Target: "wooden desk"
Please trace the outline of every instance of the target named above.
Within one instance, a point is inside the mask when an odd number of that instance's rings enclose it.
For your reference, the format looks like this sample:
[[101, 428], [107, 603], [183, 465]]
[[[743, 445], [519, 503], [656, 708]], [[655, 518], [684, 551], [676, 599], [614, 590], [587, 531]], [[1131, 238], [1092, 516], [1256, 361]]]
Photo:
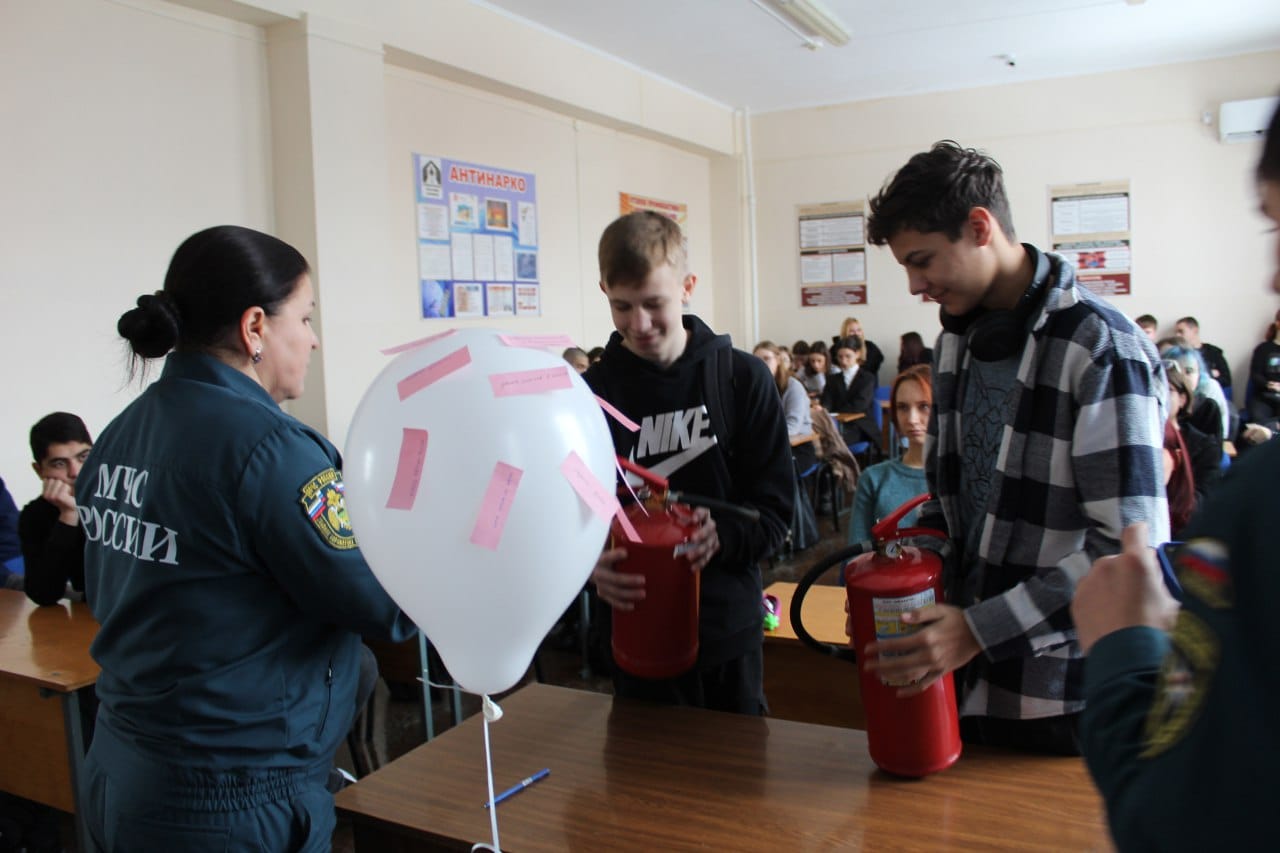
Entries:
[[[551, 775], [497, 807], [502, 850], [513, 851], [677, 851], [718, 849], [734, 851], [1001, 849], [1027, 851], [1110, 849], [1101, 802], [1080, 759], [1033, 756], [969, 746], [958, 763], [943, 773], [918, 781], [901, 780], [878, 771], [868, 758], [864, 733], [853, 730], [613, 699], [607, 695], [534, 684], [503, 700], [504, 718], [490, 727], [496, 789], [502, 790], [545, 766]], [[337, 809], [352, 819], [357, 851], [463, 850], [490, 837], [481, 716], [476, 716], [337, 794]]]
[[843, 423], [850, 423], [865, 418], [866, 414], [861, 412], [855, 413], [832, 413], [838, 422]]
[[77, 815], [77, 828], [82, 850], [88, 850], [78, 807], [78, 784], [93, 722], [85, 718], [92, 703], [87, 701], [100, 670], [89, 654], [89, 647], [99, 628], [86, 604], [65, 602], [53, 606], [37, 607], [20, 591], [0, 590], [0, 757], [0, 789]]
[[[865, 710], [861, 699], [857, 667], [851, 663], [823, 655], [803, 645], [796, 635], [790, 621], [790, 607], [796, 583], [776, 582], [764, 591], [777, 597], [780, 611], [778, 629], [764, 632], [764, 685], [771, 716], [782, 719], [825, 725], [866, 729]], [[807, 592], [804, 609], [804, 624], [815, 639], [838, 645], [847, 645], [848, 639], [844, 632], [844, 588], [836, 586], [815, 585]]]
[[806, 444], [811, 443], [817, 439], [817, 433], [811, 433], [804, 435], [796, 435], [790, 437], [790, 446], [795, 447]]

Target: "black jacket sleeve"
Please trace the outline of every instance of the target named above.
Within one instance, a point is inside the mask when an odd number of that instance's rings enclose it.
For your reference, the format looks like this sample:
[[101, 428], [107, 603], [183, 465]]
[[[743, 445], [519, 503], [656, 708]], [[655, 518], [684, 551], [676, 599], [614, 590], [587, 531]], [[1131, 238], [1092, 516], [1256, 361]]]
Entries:
[[19, 534], [25, 567], [25, 592], [32, 601], [40, 605], [56, 604], [63, 596], [68, 582], [77, 590], [84, 590], [84, 538], [80, 527], [67, 525], [59, 522], [57, 508], [39, 498], [24, 507], [19, 518]]
[[1220, 348], [1210, 344], [1204, 344], [1201, 348], [1201, 352], [1210, 370], [1211, 376], [1215, 373], [1214, 377], [1224, 389], [1230, 387], [1232, 383], [1230, 369], [1223, 352]]
[[868, 340], [866, 344], [867, 353], [865, 362], [863, 368], [867, 370], [874, 375], [878, 375], [878, 372], [884, 361], [884, 356], [881, 350], [872, 342]]
[[774, 553], [784, 540], [793, 513], [795, 472], [780, 398], [765, 365], [753, 356], [733, 351], [734, 409], [733, 447], [728, 459], [734, 504], [759, 510], [760, 521], [752, 521], [733, 513], [712, 511], [722, 548], [716, 558], [727, 570], [752, 566]]

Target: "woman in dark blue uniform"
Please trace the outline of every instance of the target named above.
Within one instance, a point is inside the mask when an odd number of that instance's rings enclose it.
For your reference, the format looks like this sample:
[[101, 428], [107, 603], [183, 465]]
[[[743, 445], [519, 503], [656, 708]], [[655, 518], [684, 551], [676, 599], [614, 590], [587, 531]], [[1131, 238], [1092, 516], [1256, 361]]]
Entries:
[[285, 242], [249, 229], [222, 225], [193, 235], [174, 253], [162, 291], [142, 296], [117, 324], [139, 362], [166, 356], [161, 377], [104, 430], [77, 480], [77, 504], [86, 541], [85, 570], [88, 596], [101, 627], [91, 651], [103, 670], [96, 686], [101, 701], [81, 798], [95, 843], [107, 851], [328, 850], [334, 823], [332, 796], [325, 787], [335, 749], [353, 723], [362, 634], [398, 641], [413, 634], [413, 626], [376, 582], [356, 545], [345, 511], [340, 455], [322, 435], [281, 411], [279, 403], [300, 396], [317, 338], [310, 323], [315, 301], [305, 259]]
[[[1085, 672], [1086, 707], [1081, 722], [1081, 740], [1090, 771], [1104, 797], [1112, 833], [1120, 850], [1275, 849], [1273, 776], [1280, 757], [1280, 669], [1280, 627], [1275, 610], [1280, 601], [1280, 573], [1276, 568], [1276, 530], [1280, 528], [1280, 506], [1275, 490], [1280, 478], [1280, 443], [1269, 442], [1234, 464], [1192, 518], [1173, 562], [1184, 594], [1180, 610], [1165, 591], [1153, 552], [1145, 547], [1146, 531], [1125, 529], [1123, 554], [1098, 560], [1077, 588], [1072, 610], [1080, 644], [1088, 654]], [[1272, 119], [1258, 170], [1263, 214], [1280, 227], [1280, 114]], [[1280, 293], [1280, 271], [1276, 272], [1272, 288]]]

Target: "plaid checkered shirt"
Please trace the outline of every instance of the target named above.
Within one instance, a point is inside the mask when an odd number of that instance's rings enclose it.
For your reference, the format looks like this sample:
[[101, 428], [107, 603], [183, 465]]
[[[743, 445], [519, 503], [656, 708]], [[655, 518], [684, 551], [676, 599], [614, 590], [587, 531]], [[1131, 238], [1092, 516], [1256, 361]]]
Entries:
[[[962, 714], [1021, 719], [1063, 715], [1083, 710], [1083, 660], [1068, 607], [1077, 584], [1098, 557], [1119, 552], [1122, 528], [1136, 521], [1148, 522], [1151, 545], [1169, 540], [1169, 521], [1162, 460], [1166, 383], [1160, 359], [1141, 330], [1112, 306], [1078, 285], [1071, 267], [1053, 255], [1042, 304], [1020, 358], [1004, 419], [994, 478], [982, 521], [976, 564], [962, 566], [948, 584], [948, 600], [960, 607], [983, 652], [957, 674]], [[926, 469], [934, 498], [921, 517], [942, 513], [953, 536], [964, 530], [960, 512], [962, 400], [970, 358], [965, 335], [943, 331], [935, 347], [933, 412], [926, 451]], [[954, 597], [962, 585], [975, 591], [967, 602]]]

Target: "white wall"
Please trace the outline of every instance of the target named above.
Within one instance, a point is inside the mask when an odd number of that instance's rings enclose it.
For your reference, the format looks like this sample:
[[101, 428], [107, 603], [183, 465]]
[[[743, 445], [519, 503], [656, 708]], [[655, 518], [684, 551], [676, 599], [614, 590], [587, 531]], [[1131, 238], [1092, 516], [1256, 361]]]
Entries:
[[[520, 332], [563, 332], [587, 346], [603, 343], [611, 330], [606, 302], [596, 286], [595, 244], [601, 230], [617, 214], [619, 190], [688, 203], [692, 262], [701, 279], [693, 309], [709, 316], [715, 308], [708, 150], [729, 118], [725, 109], [639, 78], [634, 69], [592, 77], [602, 59], [574, 48], [547, 60], [574, 81], [562, 92], [554, 74], [533, 80], [547, 91], [532, 96], [495, 81], [489, 91], [382, 61], [382, 45], [424, 39], [396, 28], [422, 18], [421, 7], [392, 2], [355, 6], [318, 2], [297, 9], [261, 4], [199, 4], [233, 14], [256, 6], [273, 14], [249, 14], [268, 29], [154, 0], [62, 0], [47, 4], [0, 0], [0, 114], [23, 117], [2, 166], [0, 281], [7, 305], [0, 354], [14, 369], [0, 420], [0, 473], [20, 503], [39, 492], [29, 468], [25, 437], [32, 421], [55, 408], [79, 412], [95, 435], [139, 390], [125, 384], [122, 344], [114, 332], [115, 319], [142, 293], [160, 289], [169, 257], [183, 237], [215, 223], [236, 223], [275, 232], [299, 246], [312, 262], [319, 295], [322, 346], [295, 414], [325, 430], [340, 447], [363, 390], [386, 362], [377, 348], [447, 328], [449, 321], [423, 321], [419, 313], [411, 154], [416, 151], [534, 173], [538, 179], [543, 317], [505, 321]], [[619, 79], [637, 95], [588, 121]], [[298, 22], [277, 17], [314, 7], [329, 13], [377, 11], [352, 22], [306, 13]], [[479, 7], [451, 1], [435, 11], [465, 24]], [[663, 130], [641, 132], [631, 123], [651, 117]], [[549, 109], [572, 95], [584, 103], [573, 110]], [[438, 41], [446, 20], [436, 17], [429, 37]], [[520, 40], [506, 19], [496, 32]]]
[[94, 436], [137, 393], [137, 386], [126, 386], [123, 344], [115, 333], [115, 320], [143, 293], [160, 289], [169, 257], [182, 239], [202, 227], [228, 222], [271, 230], [272, 210], [264, 38], [256, 28], [157, 2], [84, 0], [0, 0], [0, 115], [4, 116], [4, 155], [0, 160], [0, 277], [3, 311], [0, 362], [6, 366], [4, 406], [0, 408], [0, 474], [20, 504], [38, 494], [40, 484], [29, 468], [28, 428], [49, 411], [68, 410], [82, 415]]
[[890, 364], [881, 381], [891, 378], [901, 333], [917, 329], [930, 341], [938, 329], [936, 310], [907, 295], [905, 276], [886, 249], [868, 248], [868, 306], [799, 308], [796, 205], [863, 198], [873, 194], [913, 154], [946, 137], [990, 152], [1003, 165], [1018, 238], [1043, 246], [1048, 242], [1048, 185], [1126, 178], [1132, 191], [1133, 293], [1112, 299], [1126, 315], [1155, 314], [1168, 334], [1179, 315], [1197, 315], [1205, 339], [1225, 348], [1242, 394], [1248, 357], [1274, 312], [1277, 300], [1266, 288], [1272, 269], [1271, 240], [1259, 213], [1252, 175], [1260, 144], [1220, 145], [1215, 129], [1200, 123], [1201, 113], [1226, 100], [1272, 95], [1280, 85], [1280, 51], [1233, 58], [1091, 76], [769, 114], [754, 118], [753, 135], [758, 202], [763, 335], [782, 342], [831, 338], [845, 315], [857, 315]]

